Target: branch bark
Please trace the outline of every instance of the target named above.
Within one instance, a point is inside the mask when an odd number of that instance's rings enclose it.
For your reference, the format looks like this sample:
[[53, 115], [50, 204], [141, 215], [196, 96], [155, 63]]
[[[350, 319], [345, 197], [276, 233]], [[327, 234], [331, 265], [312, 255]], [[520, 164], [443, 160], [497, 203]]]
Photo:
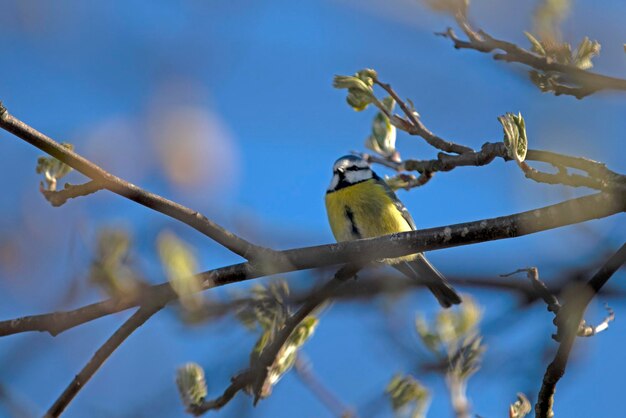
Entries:
[[63, 162], [97, 183], [103, 188], [156, 211], [164, 214], [188, 225], [246, 259], [259, 258], [272, 250], [257, 246], [236, 235], [211, 221], [200, 213], [156, 194], [152, 193], [111, 174], [92, 162], [65, 147], [11, 115], [0, 103], [0, 127], [39, 149]]
[[[351, 262], [358, 262], [397, 257], [415, 253], [522, 236], [613, 215], [626, 211], [626, 194], [598, 193], [529, 211], [501, 217], [396, 234], [388, 236], [283, 251], [277, 253], [278, 257], [268, 258], [266, 263], [241, 263], [204, 272], [199, 274], [203, 290], [273, 274], [290, 272]], [[0, 336], [31, 331], [44, 331], [54, 335], [91, 320], [150, 302], [167, 304], [178, 297], [167, 282], [152, 287], [140, 296], [124, 299], [109, 299], [69, 311], [23, 317], [0, 322]]]

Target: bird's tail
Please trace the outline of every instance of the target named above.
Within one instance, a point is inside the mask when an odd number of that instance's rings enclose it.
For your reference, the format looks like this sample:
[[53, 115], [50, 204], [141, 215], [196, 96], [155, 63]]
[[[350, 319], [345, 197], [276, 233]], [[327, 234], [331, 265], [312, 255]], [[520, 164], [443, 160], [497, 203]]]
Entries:
[[422, 254], [418, 254], [415, 260], [395, 264], [392, 266], [410, 278], [415, 278], [426, 284], [429, 289], [435, 296], [442, 307], [447, 308], [455, 304], [460, 304], [462, 301], [460, 297], [443, 276]]

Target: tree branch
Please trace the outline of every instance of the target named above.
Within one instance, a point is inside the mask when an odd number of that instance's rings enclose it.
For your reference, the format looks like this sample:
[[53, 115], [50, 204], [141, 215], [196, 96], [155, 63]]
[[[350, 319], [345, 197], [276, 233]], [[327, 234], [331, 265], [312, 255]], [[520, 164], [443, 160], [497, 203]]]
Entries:
[[[421, 174], [419, 178], [402, 173], [396, 176], [402, 187], [408, 189], [421, 186], [428, 182], [436, 172], [449, 171], [461, 166], [485, 166], [498, 157], [506, 161], [511, 161], [504, 142], [488, 143], [483, 144], [480, 151], [475, 151], [470, 148], [437, 136], [427, 129], [414, 109], [403, 101], [390, 85], [375, 78], [374, 82], [392, 96], [404, 113], [405, 117], [394, 115], [377, 99], [372, 102], [384, 113], [394, 126], [412, 135], [419, 135], [435, 148], [456, 154], [456, 155], [443, 152], [438, 153], [437, 158], [429, 160], [406, 160], [402, 162], [366, 154], [359, 154], [368, 161], [378, 163], [398, 171], [416, 171]], [[618, 191], [626, 193], [626, 176], [609, 170], [605, 164], [581, 157], [574, 157], [547, 151], [535, 150], [528, 150], [525, 160], [545, 162], [559, 170], [555, 173], [542, 172], [530, 166], [524, 161], [518, 164], [526, 177], [540, 183], [567, 185], [573, 187], [585, 187], [602, 191]], [[568, 172], [568, 168], [585, 171], [587, 176]]]
[[[419, 136], [426, 140], [430, 145], [445, 152], [450, 152], [460, 154], [474, 151], [470, 148], [462, 145], [447, 141], [437, 136], [427, 129], [413, 109], [410, 109], [389, 84], [382, 82], [374, 78], [374, 82], [381, 87], [396, 101], [407, 117], [409, 122], [402, 120], [401, 129], [406, 130], [409, 134]], [[385, 112], [390, 120], [394, 122], [394, 118], [383, 106], [378, 108]], [[373, 103], [378, 105], [377, 100]]]
[[272, 250], [254, 245], [211, 221], [198, 212], [156, 194], [152, 193], [111, 174], [92, 162], [62, 145], [9, 114], [5, 107], [0, 103], [0, 127], [48, 154], [56, 158], [98, 183], [101, 187], [135, 202], [180, 221], [188, 225], [246, 259], [258, 258]]
[[556, 75], [558, 81], [552, 81], [541, 90], [548, 91], [553, 91], [555, 95], [571, 95], [579, 99], [602, 90], [609, 90], [626, 91], [626, 79], [612, 77], [581, 69], [573, 65], [560, 63], [552, 58], [542, 56], [509, 42], [494, 38], [483, 31], [477, 31], [472, 28], [463, 14], [457, 14], [455, 18], [458, 24], [468, 37], [468, 41], [459, 39], [450, 27], [446, 32], [437, 34], [452, 40], [455, 49], [471, 49], [485, 53], [493, 53], [493, 58], [500, 61], [519, 63], [539, 71]]
[[[270, 275], [352, 262], [392, 258], [415, 253], [522, 236], [613, 215], [626, 211], [626, 194], [598, 193], [529, 211], [501, 217], [395, 234], [388, 236], [310, 247], [306, 247], [278, 252], [279, 257], [273, 257], [271, 263], [262, 264], [241, 263], [204, 272], [197, 275], [202, 282], [202, 290]], [[24, 317], [0, 322], [0, 336], [31, 331], [45, 331], [54, 335], [91, 320], [149, 302], [167, 304], [178, 297], [167, 282], [150, 288], [138, 296], [125, 299], [111, 299], [85, 306], [76, 310]]]
[[574, 299], [567, 302], [559, 311], [555, 321], [558, 330], [557, 335], [560, 342], [556, 355], [546, 370], [535, 408], [536, 418], [548, 418], [554, 415], [553, 410], [554, 396], [557, 383], [564, 375], [570, 353], [579, 330], [583, 317], [588, 305], [593, 298], [608, 281], [611, 277], [626, 261], [626, 244], [623, 244], [619, 250], [611, 257], [589, 281], [586, 286], [589, 291], [577, 291]]
[[101, 366], [108, 358], [136, 329], [142, 325], [153, 315], [160, 310], [164, 305], [155, 305], [143, 306], [139, 309], [100, 347], [81, 371], [74, 378], [64, 391], [49, 409], [45, 416], [47, 417], [56, 417], [60, 416], [67, 406]]

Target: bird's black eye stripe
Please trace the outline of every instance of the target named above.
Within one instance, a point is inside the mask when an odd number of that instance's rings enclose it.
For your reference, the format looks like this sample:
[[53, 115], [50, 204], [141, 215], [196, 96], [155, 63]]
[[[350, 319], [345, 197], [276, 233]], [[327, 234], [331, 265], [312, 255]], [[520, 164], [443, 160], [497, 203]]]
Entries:
[[347, 171], [357, 171], [365, 169], [357, 166], [350, 166], [345, 169]]

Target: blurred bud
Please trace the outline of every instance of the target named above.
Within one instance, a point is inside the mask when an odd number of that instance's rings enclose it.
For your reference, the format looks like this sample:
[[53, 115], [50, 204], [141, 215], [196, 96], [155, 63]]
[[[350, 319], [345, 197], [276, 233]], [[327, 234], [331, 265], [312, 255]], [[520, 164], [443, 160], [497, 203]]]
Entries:
[[478, 325], [482, 316], [482, 311], [479, 305], [469, 296], [463, 295], [464, 303], [449, 309], [441, 310], [436, 316], [433, 321], [429, 324], [424, 317], [417, 315], [415, 322], [416, 330], [423, 344], [432, 352], [438, 355], [448, 356], [457, 351], [459, 346], [463, 345], [465, 340], [474, 338], [478, 331]]
[[183, 404], [189, 409], [201, 405], [207, 395], [207, 388], [204, 371], [201, 366], [196, 363], [188, 363], [178, 369], [177, 372], [176, 382]]
[[522, 393], [518, 393], [516, 402], [510, 405], [509, 414], [509, 418], [524, 418], [527, 414], [531, 412], [532, 408], [530, 403], [526, 396]]
[[98, 233], [96, 249], [96, 253], [90, 268], [89, 279], [94, 283], [101, 288], [111, 297], [127, 297], [136, 294], [139, 290], [141, 286], [141, 282], [129, 262], [131, 243], [131, 239], [128, 231], [120, 228], [103, 228]]
[[418, 418], [424, 416], [430, 402], [430, 394], [428, 389], [413, 377], [409, 375], [403, 376], [399, 375], [395, 375], [388, 384], [385, 393], [389, 396], [394, 413], [401, 412], [406, 409], [412, 404], [413, 406], [410, 416]]
[[528, 143], [526, 135], [525, 124], [524, 119], [519, 112], [517, 116], [511, 113], [507, 113], [504, 115], [497, 118], [503, 126], [504, 136], [504, 143], [509, 157], [519, 163], [523, 162], [526, 156], [528, 147]]
[[[296, 327], [281, 348], [278, 353], [273, 363], [268, 370], [266, 379], [262, 386], [261, 391], [258, 395], [260, 399], [268, 397], [271, 393], [274, 385], [292, 368], [295, 363], [298, 351], [301, 347], [313, 334], [318, 323], [318, 319], [313, 316], [308, 316]], [[262, 339], [268, 334], [265, 332]], [[267, 340], [264, 345], [268, 345]], [[255, 357], [251, 358], [254, 362]]]
[[533, 15], [533, 29], [539, 34], [542, 39], [558, 40], [561, 36], [560, 31], [560, 25], [567, 15], [571, 7], [571, 0], [543, 0], [538, 3]]
[[463, 301], [464, 303], [459, 306], [455, 320], [455, 332], [459, 337], [473, 333], [476, 329], [482, 317], [482, 310], [474, 300], [470, 297], [466, 297]]
[[[259, 284], [254, 285], [250, 291], [249, 302], [242, 306], [237, 312], [236, 316], [247, 329], [254, 330], [259, 325], [263, 331], [268, 331], [272, 332], [276, 329], [282, 328], [289, 313], [285, 300], [289, 293], [289, 288], [287, 282], [283, 280], [274, 280], [267, 286]], [[263, 345], [258, 351], [262, 351]]]
[[482, 343], [482, 337], [472, 337], [465, 339], [458, 349], [449, 358], [448, 373], [452, 374], [456, 379], [467, 380], [480, 368], [482, 356], [486, 348]]
[[[366, 147], [386, 158], [391, 158], [397, 155], [395, 147], [396, 139], [396, 127], [391, 124], [389, 118], [382, 112], [378, 112], [374, 118], [372, 128], [372, 133], [367, 139], [365, 143]], [[393, 112], [395, 105], [395, 100], [389, 96], [383, 99], [382, 103], [389, 113]]]
[[195, 274], [198, 270], [197, 261], [190, 247], [171, 232], [166, 231], [159, 234], [157, 241], [158, 249], [160, 258], [167, 277], [173, 289], [179, 297], [183, 307], [191, 311], [199, 311], [202, 307], [202, 298], [199, 292], [202, 290], [202, 286]]
[[[57, 186], [57, 181], [72, 171], [71, 167], [57, 159], [53, 157], [44, 156], [46, 157], [39, 157], [37, 161], [36, 172], [39, 174], [43, 174], [47, 185], [46, 190], [51, 191], [55, 191]], [[74, 148], [73, 144], [65, 143], [60, 144], [72, 152]]]
[[424, 0], [425, 4], [435, 11], [453, 15], [459, 14], [466, 17], [469, 4], [469, 0]]
[[415, 325], [418, 335], [424, 344], [428, 349], [434, 353], [439, 353], [441, 346], [441, 340], [438, 334], [432, 332], [424, 317], [420, 316], [416, 316]]
[[[384, 180], [388, 185], [391, 189], [395, 191], [400, 189], [404, 189], [408, 190], [412, 187], [419, 185], [418, 178], [411, 174], [401, 173], [397, 175], [392, 177], [385, 176]], [[390, 157], [392, 160], [398, 157], [398, 153], [395, 153]]]

